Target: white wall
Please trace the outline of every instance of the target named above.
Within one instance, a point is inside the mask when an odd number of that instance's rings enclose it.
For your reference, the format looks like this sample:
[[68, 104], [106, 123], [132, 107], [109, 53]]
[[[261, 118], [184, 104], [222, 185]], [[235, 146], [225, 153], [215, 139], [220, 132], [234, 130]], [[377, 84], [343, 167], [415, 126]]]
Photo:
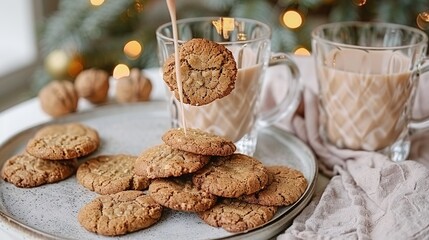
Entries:
[[33, 6], [35, 2], [27, 0], [14, 0], [12, 1], [0, 1], [0, 77], [4, 76], [23, 67], [27, 66], [34, 62], [37, 56], [36, 33], [36, 26]]

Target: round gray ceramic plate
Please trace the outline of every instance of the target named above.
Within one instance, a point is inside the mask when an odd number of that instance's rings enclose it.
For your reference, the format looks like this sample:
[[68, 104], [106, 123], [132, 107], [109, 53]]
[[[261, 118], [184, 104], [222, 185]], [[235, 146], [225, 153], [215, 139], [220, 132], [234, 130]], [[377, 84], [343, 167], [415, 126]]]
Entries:
[[[260, 130], [257, 149], [254, 156], [267, 165], [286, 165], [302, 171], [309, 184], [304, 194], [296, 203], [291, 206], [280, 208], [274, 218], [265, 225], [247, 232], [239, 233], [230, 233], [220, 228], [214, 228], [204, 223], [195, 214], [169, 210], [165, 210], [161, 221], [150, 228], [119, 237], [123, 239], [241, 239], [267, 239], [284, 230], [298, 213], [307, 205], [314, 191], [317, 174], [317, 166], [313, 154], [300, 140], [274, 126]], [[113, 239], [90, 233], [80, 226], [77, 220], [77, 213], [82, 206], [95, 198], [97, 194], [90, 191], [79, 185], [74, 176], [61, 182], [28, 189], [18, 188], [8, 182], [0, 181], [0, 205], [1, 225], [8, 229], [33, 238], [50, 239]], [[165, 102], [150, 102], [128, 105], [115, 105], [100, 107], [90, 111], [78, 113], [28, 129], [14, 136], [0, 147], [0, 165], [2, 166], [8, 158], [23, 151], [25, 145], [38, 129], [48, 124], [68, 122], [81, 122], [98, 130], [102, 141], [99, 150], [92, 155], [123, 153], [137, 155], [150, 146], [161, 143], [161, 136], [170, 126]]]

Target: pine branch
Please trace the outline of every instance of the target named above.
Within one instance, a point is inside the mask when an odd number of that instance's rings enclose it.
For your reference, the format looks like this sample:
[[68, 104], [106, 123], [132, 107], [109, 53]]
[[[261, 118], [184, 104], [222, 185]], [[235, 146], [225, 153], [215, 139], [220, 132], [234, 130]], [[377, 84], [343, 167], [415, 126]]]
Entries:
[[[118, 17], [122, 14], [127, 11], [127, 9], [133, 5], [135, 1], [133, 0], [123, 0], [119, 1], [107, 1], [102, 5], [98, 7], [91, 9], [91, 13], [84, 18], [78, 32], [87, 36], [89, 40], [93, 40], [98, 38], [104, 35], [108, 32], [109, 27], [118, 20]], [[131, 18], [134, 16], [124, 16]]]
[[[80, 0], [70, 1], [64, 0], [60, 2], [58, 13], [50, 18], [46, 25], [46, 29], [43, 33], [41, 41], [42, 53], [45, 55], [56, 49], [61, 49], [68, 51], [81, 52], [91, 48], [95, 42], [108, 36], [111, 32], [111, 28], [118, 20], [119, 16], [125, 12], [135, 1], [133, 0], [110, 1], [106, 1], [102, 6], [96, 7], [91, 6], [88, 0]], [[118, 27], [125, 28], [125, 24]]]
[[45, 25], [46, 26], [42, 34], [42, 37], [40, 41], [41, 45], [41, 51], [44, 56], [55, 49], [59, 48], [65, 42], [69, 42], [71, 38], [67, 38], [72, 34], [74, 34], [81, 23], [81, 19], [85, 17], [87, 13], [88, 7], [88, 1], [84, 0], [78, 0], [74, 1], [59, 1], [59, 9], [56, 14], [49, 18]]
[[273, 14], [273, 10], [274, 10], [272, 5], [266, 1], [254, 0], [241, 0], [236, 3], [230, 10], [229, 16], [238, 17], [249, 18], [261, 21], [270, 25], [275, 25], [277, 18], [276, 14]]

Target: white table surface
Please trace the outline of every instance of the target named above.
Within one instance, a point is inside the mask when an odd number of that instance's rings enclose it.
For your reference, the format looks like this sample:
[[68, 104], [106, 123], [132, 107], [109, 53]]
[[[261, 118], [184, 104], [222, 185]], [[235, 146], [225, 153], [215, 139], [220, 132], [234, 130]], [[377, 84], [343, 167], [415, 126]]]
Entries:
[[[20, 132], [26, 129], [48, 121], [53, 118], [42, 111], [40, 104], [37, 98], [33, 98], [8, 109], [0, 113], [0, 146], [11, 137]], [[151, 100], [165, 100], [165, 85], [161, 78], [161, 74], [159, 69], [150, 69], [142, 71], [152, 80], [153, 89], [151, 95]], [[314, 85], [310, 84], [314, 78], [314, 72], [312, 59], [309, 57], [296, 57], [295, 55], [294, 59], [300, 69], [301, 75], [300, 82], [308, 87], [314, 87]], [[13, 229], [8, 229], [8, 227], [0, 222], [0, 239], [4, 240], [27, 239], [28, 236], [23, 236], [20, 233]], [[319, 176], [316, 186], [316, 193], [322, 192], [330, 179], [323, 176]], [[79, 99], [78, 111], [86, 110], [96, 107], [84, 99]], [[111, 79], [111, 85], [109, 89], [109, 96], [113, 99], [115, 87], [115, 80]], [[268, 69], [267, 73], [268, 77], [274, 77], [277, 75]]]

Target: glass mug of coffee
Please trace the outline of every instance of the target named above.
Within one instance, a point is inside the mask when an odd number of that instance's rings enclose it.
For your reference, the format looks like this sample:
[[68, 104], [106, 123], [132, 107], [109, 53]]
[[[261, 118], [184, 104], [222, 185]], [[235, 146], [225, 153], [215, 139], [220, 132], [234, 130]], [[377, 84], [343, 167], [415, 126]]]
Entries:
[[[285, 53], [271, 54], [271, 28], [265, 24], [251, 19], [219, 17], [204, 17], [178, 20], [177, 24], [179, 45], [193, 38], [204, 38], [221, 44], [231, 51], [237, 64], [238, 71], [234, 89], [229, 95], [208, 104], [200, 106], [183, 105], [185, 116], [181, 116], [180, 103], [168, 90], [169, 100], [169, 107], [173, 127], [182, 127], [182, 118], [185, 117], [186, 127], [197, 128], [226, 137], [236, 143], [238, 152], [251, 155], [255, 152], [257, 140], [257, 128], [271, 125], [278, 120], [295, 111], [300, 99], [299, 71], [295, 63]], [[264, 73], [267, 68], [275, 65], [284, 65], [285, 76], [284, 81], [284, 97], [274, 106], [261, 110], [261, 93], [263, 89]], [[156, 32], [158, 44], [158, 55], [161, 67], [174, 50], [172, 23], [168, 23], [159, 27]]]
[[315, 28], [312, 32], [312, 45], [319, 88], [319, 120], [321, 138], [339, 148], [356, 150], [375, 151], [384, 153], [394, 161], [401, 161], [407, 158], [410, 148], [410, 126], [423, 126], [412, 119], [411, 111], [420, 75], [429, 71], [428, 61], [426, 54], [428, 43], [427, 35], [420, 30], [405, 26], [386, 23], [341, 22], [322, 25]]

